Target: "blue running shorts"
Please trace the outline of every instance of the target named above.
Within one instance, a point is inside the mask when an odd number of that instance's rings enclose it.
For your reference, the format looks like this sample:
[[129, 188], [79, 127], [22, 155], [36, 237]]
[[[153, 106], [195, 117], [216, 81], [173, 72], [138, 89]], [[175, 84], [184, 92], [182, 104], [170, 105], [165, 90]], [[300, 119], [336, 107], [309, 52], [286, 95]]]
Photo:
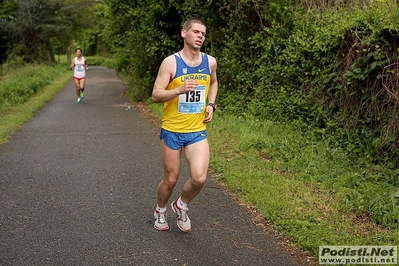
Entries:
[[208, 134], [206, 130], [196, 132], [188, 133], [181, 133], [173, 132], [166, 130], [162, 128], [161, 131], [160, 135], [160, 139], [163, 140], [166, 145], [170, 148], [174, 150], [177, 150], [185, 146], [187, 146], [195, 143], [207, 138]]

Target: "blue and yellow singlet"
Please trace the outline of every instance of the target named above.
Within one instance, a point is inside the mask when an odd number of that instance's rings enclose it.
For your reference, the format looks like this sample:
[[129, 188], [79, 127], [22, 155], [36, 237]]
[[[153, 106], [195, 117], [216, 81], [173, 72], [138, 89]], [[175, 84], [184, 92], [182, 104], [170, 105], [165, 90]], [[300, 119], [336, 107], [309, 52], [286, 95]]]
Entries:
[[162, 123], [162, 128], [170, 131], [182, 133], [194, 132], [201, 131], [206, 129], [206, 125], [203, 121], [205, 118], [205, 110], [207, 97], [211, 78], [208, 60], [208, 56], [204, 53], [202, 53], [202, 61], [199, 66], [193, 67], [188, 66], [181, 57], [179, 53], [175, 53], [174, 56], [176, 60], [176, 74], [166, 89], [169, 90], [174, 89], [182, 85], [186, 80], [193, 79], [197, 81], [199, 85], [194, 91], [180, 95], [171, 100], [164, 103], [164, 109]]

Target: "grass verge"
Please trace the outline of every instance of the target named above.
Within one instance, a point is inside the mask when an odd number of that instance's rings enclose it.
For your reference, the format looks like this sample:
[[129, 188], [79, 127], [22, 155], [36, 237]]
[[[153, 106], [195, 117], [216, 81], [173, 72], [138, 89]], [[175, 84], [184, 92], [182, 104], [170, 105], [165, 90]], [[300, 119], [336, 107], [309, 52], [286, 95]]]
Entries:
[[72, 72], [65, 68], [65, 72], [60, 75], [50, 84], [41, 89], [37, 92], [23, 104], [16, 105], [2, 112], [0, 119], [0, 145], [7, 141], [7, 140], [13, 132], [25, 123], [31, 119], [38, 110], [51, 100], [58, 91], [63, 88], [66, 83], [70, 80], [72, 76]]
[[[365, 196], [350, 196], [355, 192], [351, 183], [353, 179], [360, 180], [362, 176], [373, 176], [373, 166], [356, 168], [348, 158], [344, 150], [332, 149], [328, 143], [322, 141], [316, 142], [305, 132], [300, 132], [294, 127], [267, 121], [258, 121], [254, 118], [238, 118], [219, 111], [215, 116], [213, 121], [208, 127], [211, 150], [211, 170], [229, 191], [252, 209], [261, 214], [264, 224], [269, 225], [281, 235], [286, 237], [312, 259], [311, 264], [317, 264], [318, 246], [334, 246], [397, 245], [399, 241], [399, 228], [393, 224], [384, 226], [376, 222], [361, 206], [358, 200], [365, 200]], [[158, 118], [162, 115], [162, 104], [148, 104]], [[389, 194], [395, 191], [395, 186], [383, 184], [381, 190], [386, 190]], [[374, 183], [372, 189], [376, 189], [380, 184]]]

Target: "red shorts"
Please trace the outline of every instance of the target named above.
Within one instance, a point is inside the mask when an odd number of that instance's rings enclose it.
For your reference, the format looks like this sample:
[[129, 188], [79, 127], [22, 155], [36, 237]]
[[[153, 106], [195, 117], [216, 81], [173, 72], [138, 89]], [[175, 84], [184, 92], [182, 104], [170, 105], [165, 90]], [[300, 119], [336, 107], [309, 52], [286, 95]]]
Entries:
[[81, 80], [86, 78], [84, 77], [80, 78], [74, 77], [75, 80]]

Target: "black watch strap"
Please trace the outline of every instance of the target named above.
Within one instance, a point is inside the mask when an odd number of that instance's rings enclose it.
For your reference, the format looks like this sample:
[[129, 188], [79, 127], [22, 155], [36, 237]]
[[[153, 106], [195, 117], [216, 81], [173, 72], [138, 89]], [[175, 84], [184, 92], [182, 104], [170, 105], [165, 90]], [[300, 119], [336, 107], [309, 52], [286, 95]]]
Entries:
[[208, 106], [211, 106], [213, 108], [213, 112], [217, 111], [216, 110], [216, 104], [212, 103], [208, 103]]

